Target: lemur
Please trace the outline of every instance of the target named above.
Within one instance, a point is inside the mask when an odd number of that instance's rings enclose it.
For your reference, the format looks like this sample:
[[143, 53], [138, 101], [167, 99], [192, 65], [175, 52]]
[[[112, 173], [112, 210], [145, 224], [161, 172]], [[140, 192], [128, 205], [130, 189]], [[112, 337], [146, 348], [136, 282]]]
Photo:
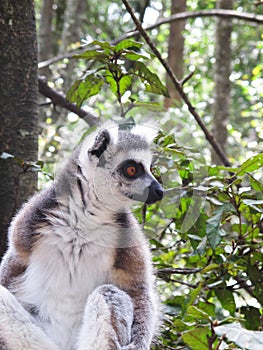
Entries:
[[140, 126], [128, 131], [120, 130], [116, 125], [102, 128], [76, 148], [68, 162], [49, 188], [33, 196], [21, 209], [11, 223], [9, 233], [9, 246], [0, 266], [0, 350], [149, 350], [158, 322], [159, 308], [154, 285], [150, 251], [145, 237], [130, 209], [132, 203], [140, 201], [150, 204], [162, 199], [164, 191], [162, 187], [152, 174], [150, 168], [152, 157], [148, 132], [141, 134]]

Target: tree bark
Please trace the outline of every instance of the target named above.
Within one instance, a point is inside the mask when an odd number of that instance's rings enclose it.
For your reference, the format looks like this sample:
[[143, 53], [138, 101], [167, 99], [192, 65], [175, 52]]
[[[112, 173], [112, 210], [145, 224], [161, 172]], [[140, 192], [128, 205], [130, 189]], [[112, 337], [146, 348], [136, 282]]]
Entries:
[[[171, 23], [170, 28], [168, 47], [168, 63], [171, 68], [178, 79], [181, 80], [183, 76], [184, 65], [184, 61], [183, 57], [184, 53], [184, 40], [183, 31], [185, 27], [185, 20], [182, 20]], [[177, 100], [178, 103], [181, 99], [180, 95], [176, 89], [175, 89], [174, 85], [167, 75], [166, 84], [171, 98], [165, 98], [165, 107], [168, 108], [172, 106]], [[172, 0], [171, 13], [172, 15], [186, 11], [186, 0]]]
[[1, 39], [0, 60], [1, 73], [0, 86], [0, 176], [0, 256], [2, 256], [6, 246], [6, 237], [9, 223], [16, 211], [27, 198], [35, 192], [37, 185], [37, 178], [36, 173], [26, 172], [25, 164], [18, 164], [14, 158], [4, 159], [3, 152], [9, 153], [25, 162], [37, 160], [38, 144], [37, 81], [37, 46], [34, 9], [34, 4], [33, 0], [1, 0], [0, 5], [1, 20], [0, 21], [0, 35]]
[[[227, 138], [228, 134], [227, 129], [227, 125], [229, 121], [229, 114], [231, 85], [229, 78], [231, 71], [231, 43], [232, 21], [230, 18], [216, 18], [216, 37], [215, 56], [216, 60], [214, 77], [215, 81], [214, 102], [213, 109], [213, 133], [216, 140], [221, 146], [222, 150], [226, 155], [227, 143]], [[223, 9], [232, 10], [234, 0], [218, 0], [217, 5], [218, 9]], [[218, 164], [222, 163], [217, 154], [212, 150], [212, 162]]]

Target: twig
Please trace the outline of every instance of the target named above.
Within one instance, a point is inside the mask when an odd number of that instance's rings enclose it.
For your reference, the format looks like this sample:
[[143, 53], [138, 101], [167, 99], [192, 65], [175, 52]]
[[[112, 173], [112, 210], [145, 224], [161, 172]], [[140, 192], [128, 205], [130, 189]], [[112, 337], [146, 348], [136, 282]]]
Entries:
[[222, 343], [226, 337], [226, 334], [224, 334], [220, 337], [219, 342], [215, 350], [219, 350]]
[[[159, 20], [154, 24], [150, 26], [144, 28], [144, 30], [148, 31], [159, 27], [164, 24], [168, 24], [172, 22], [191, 18], [202, 17], [209, 17], [213, 16], [222, 17], [229, 17], [254, 23], [263, 24], [263, 16], [250, 13], [238, 12], [239, 11], [229, 10], [216, 9], [214, 10], [207, 10], [195, 12], [184, 12], [172, 15], [166, 18], [163, 18]], [[51, 58], [41, 62], [39, 62], [38, 67], [40, 69], [48, 66], [52, 64], [60, 61], [66, 58], [72, 58], [74, 55], [79, 54], [86, 48], [83, 45], [80, 49], [60, 55]], [[112, 44], [116, 44], [121, 41], [125, 39], [137, 36], [140, 32], [137, 30], [128, 33], [113, 41]], [[260, 1], [256, 6], [261, 5]]]
[[98, 121], [99, 121], [97, 117], [89, 112], [88, 112], [81, 108], [79, 108], [74, 104], [68, 101], [63, 93], [61, 93], [51, 88], [48, 84], [46, 77], [40, 76], [38, 77], [39, 91], [42, 95], [43, 95], [49, 98], [54, 104], [64, 108], [76, 114], [91, 126], [98, 125]]
[[160, 276], [164, 274], [180, 274], [185, 275], [194, 274], [199, 272], [202, 271], [202, 268], [197, 268], [193, 269], [189, 268], [164, 268], [162, 269], [158, 269], [158, 271], [156, 272], [159, 277], [160, 274]]
[[195, 108], [191, 103], [187, 95], [184, 91], [180, 83], [170, 67], [166, 61], [162, 57], [155, 45], [146, 32], [142, 27], [140, 22], [135, 15], [135, 14], [128, 1], [126, 0], [122, 0], [122, 1], [133, 20], [137, 28], [151, 49], [163, 66], [181, 97], [188, 107], [189, 111], [193, 116], [200, 127], [205, 134], [206, 138], [213, 148], [225, 166], [231, 166], [231, 164], [222, 150], [219, 144], [215, 140], [212, 134], [208, 130]]
[[237, 19], [255, 23], [262, 24], [263, 22], [263, 15], [259, 15], [252, 13], [243, 12], [239, 12], [234, 10], [215, 9], [213, 10], [206, 10], [198, 11], [190, 12], [192, 11], [186, 12], [181, 12], [159, 20], [154, 24], [144, 29], [148, 30], [152, 30], [161, 25], [170, 23], [175, 21], [189, 19], [189, 18], [204, 17], [209, 17], [213, 16], [218, 17], [224, 17], [235, 18]]
[[189, 74], [184, 78], [180, 81], [181, 86], [183, 86], [186, 82], [192, 78], [195, 72], [193, 71], [194, 72], [190, 72], [190, 74]]
[[245, 289], [248, 294], [252, 297], [254, 297], [253, 288], [253, 287], [248, 285], [245, 280], [244, 280], [238, 276], [235, 276], [234, 278], [240, 286], [241, 288]]

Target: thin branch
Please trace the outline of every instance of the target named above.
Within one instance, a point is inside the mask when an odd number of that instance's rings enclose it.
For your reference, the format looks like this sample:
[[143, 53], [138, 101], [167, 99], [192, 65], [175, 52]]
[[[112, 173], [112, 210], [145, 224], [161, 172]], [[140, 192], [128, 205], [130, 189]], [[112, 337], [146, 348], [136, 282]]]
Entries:
[[[208, 10], [193, 12], [184, 12], [172, 15], [166, 18], [159, 19], [156, 23], [150, 26], [144, 28], [145, 32], [159, 27], [164, 24], [168, 24], [176, 21], [199, 17], [209, 17], [213, 16], [234, 18], [245, 21], [259, 24], [263, 24], [263, 15], [258, 15], [250, 13], [234, 11], [235, 10], [224, 10], [217, 9], [213, 10]], [[38, 67], [39, 69], [43, 68], [67, 58], [72, 58], [74, 55], [79, 54], [86, 48], [83, 45], [80, 49], [60, 55], [51, 58], [41, 62], [39, 62]], [[137, 35], [141, 33], [137, 30], [128, 33], [113, 41], [112, 43], [113, 45], [125, 39], [137, 36]]]
[[258, 15], [253, 13], [241, 12], [240, 12], [233, 10], [214, 9], [216, 10], [206, 10], [198, 11], [190, 12], [192, 11], [187, 12], [183, 12], [172, 15], [166, 18], [163, 18], [159, 20], [154, 24], [144, 29], [149, 30], [150, 30], [154, 29], [159, 26], [165, 24], [180, 20], [183, 20], [191, 18], [202, 17], [209, 17], [213, 16], [220, 17], [224, 17], [233, 18], [250, 22], [254, 23], [261, 24], [263, 23], [263, 15]]
[[181, 86], [183, 86], [186, 82], [192, 78], [195, 73], [195, 71], [191, 72], [184, 78], [180, 81]]
[[197, 268], [193, 269], [189, 268], [165, 268], [161, 269], [158, 269], [156, 272], [158, 276], [161, 276], [165, 274], [170, 274], [168, 275], [174, 274], [178, 274], [185, 275], [194, 274], [199, 272], [202, 271], [202, 268]]
[[79, 108], [74, 104], [68, 101], [63, 93], [57, 91], [51, 88], [48, 84], [46, 77], [40, 76], [38, 77], [39, 91], [39, 92], [46, 97], [48, 97], [52, 102], [54, 104], [66, 109], [76, 114], [91, 126], [98, 125], [98, 121], [99, 121], [97, 117], [91, 113], [81, 108]]
[[191, 103], [187, 95], [184, 91], [181, 84], [166, 61], [162, 57], [155, 45], [146, 32], [142, 27], [140, 22], [135, 15], [135, 14], [128, 1], [126, 0], [122, 0], [122, 1], [133, 20], [137, 28], [155, 55], [161, 63], [169, 76], [175, 87], [184, 101], [188, 107], [189, 111], [193, 116], [200, 127], [204, 133], [207, 139], [225, 166], [231, 166], [231, 164], [219, 145], [216, 141], [213, 136], [208, 130], [195, 108]]
[[254, 297], [253, 288], [253, 287], [248, 285], [247, 282], [238, 276], [235, 276], [234, 278], [240, 286], [241, 288], [245, 289], [248, 294], [252, 297]]

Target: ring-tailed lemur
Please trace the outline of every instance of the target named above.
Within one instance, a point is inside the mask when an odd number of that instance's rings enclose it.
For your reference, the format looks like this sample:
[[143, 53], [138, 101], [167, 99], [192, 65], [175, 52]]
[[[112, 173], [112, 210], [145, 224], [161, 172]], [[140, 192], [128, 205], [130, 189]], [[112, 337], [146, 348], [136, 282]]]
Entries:
[[110, 350], [129, 349], [144, 350], [149, 349], [156, 327], [158, 316], [158, 304], [156, 300], [149, 248], [138, 224], [129, 209], [130, 204], [137, 200], [149, 203], [154, 203], [163, 197], [163, 189], [150, 172], [151, 156], [148, 137], [140, 135], [140, 127], [127, 131], [122, 131], [117, 126], [100, 129], [95, 138], [91, 137], [75, 150], [70, 160], [58, 176], [51, 187], [34, 196], [22, 208], [11, 224], [9, 234], [9, 247], [2, 261], [0, 272], [0, 350]]

